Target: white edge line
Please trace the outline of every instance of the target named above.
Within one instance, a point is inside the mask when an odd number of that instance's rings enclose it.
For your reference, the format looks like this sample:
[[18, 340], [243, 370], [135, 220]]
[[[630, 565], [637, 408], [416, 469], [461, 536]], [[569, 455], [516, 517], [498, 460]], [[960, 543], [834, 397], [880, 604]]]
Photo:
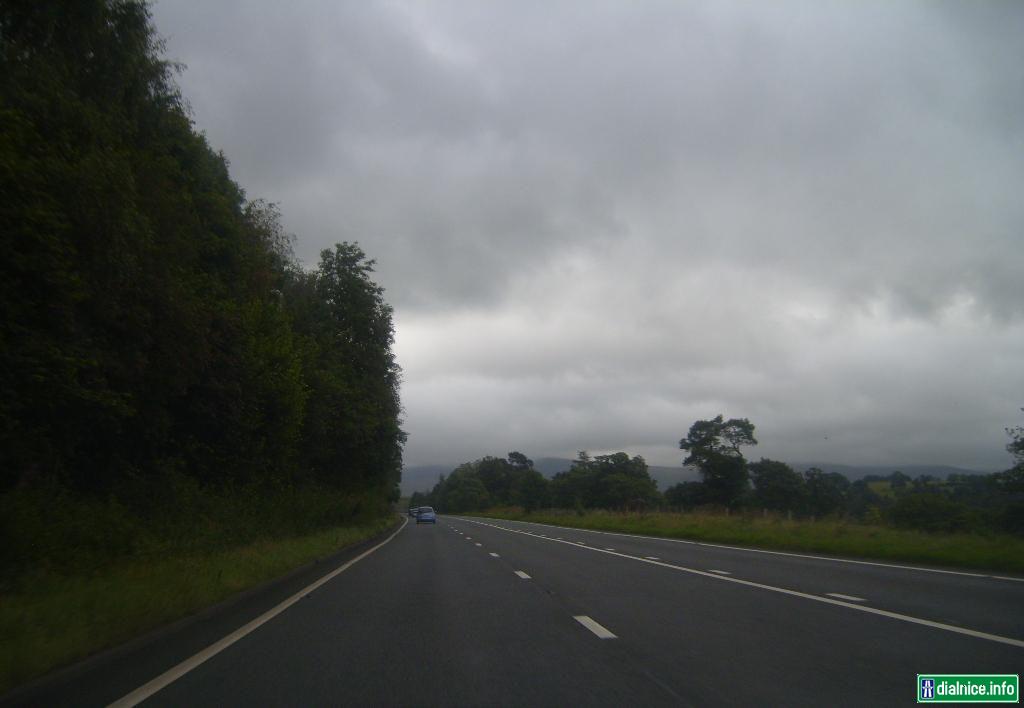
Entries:
[[838, 593], [824, 593], [828, 596], [844, 600], [855, 602], [865, 602], [867, 599]]
[[[1016, 639], [969, 629], [844, 601], [803, 592], [712, 573], [669, 563], [662, 561], [655, 561], [622, 553], [609, 551], [590, 546], [583, 546], [573, 543], [548, 538], [544, 540], [563, 543], [573, 547], [594, 552], [603, 553], [705, 577], [796, 597], [822, 603], [829, 604], [902, 621], [1018, 647], [1024, 648], [1024, 640]], [[512, 530], [508, 532], [537, 537], [536, 534], [520, 530]], [[470, 519], [462, 519], [485, 526], [493, 525]]]
[[[779, 551], [746, 547], [740, 547], [713, 543], [670, 538], [657, 536], [649, 536], [634, 534], [559, 526], [537, 522], [519, 521], [517, 523], [578, 531], [646, 540], [695, 545], [747, 552], [786, 556], [816, 560], [855, 564], [925, 572], [983, 578], [991, 578], [1024, 582], [1024, 578], [1015, 578], [978, 573], [885, 563], [881, 562]], [[462, 521], [473, 521], [467, 518]]]
[[584, 615], [577, 616], [573, 618], [601, 639], [613, 639], [618, 637], [616, 635], [588, 616]]
[[382, 542], [365, 551], [291, 596], [273, 608], [187, 659], [178, 664], [120, 699], [109, 704], [108, 708], [124, 708], [135, 706], [153, 695], [258, 628], [284, 611], [310, 593], [317, 589], [356, 563], [388, 543], [404, 529], [408, 521], [404, 517], [402, 526]]

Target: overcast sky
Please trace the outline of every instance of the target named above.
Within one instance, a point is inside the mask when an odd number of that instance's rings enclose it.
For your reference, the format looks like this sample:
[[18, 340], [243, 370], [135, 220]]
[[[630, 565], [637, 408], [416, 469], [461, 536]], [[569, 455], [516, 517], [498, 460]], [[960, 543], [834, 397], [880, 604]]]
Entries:
[[229, 158], [233, 176], [251, 197], [278, 202], [302, 262], [314, 267], [320, 250], [342, 240], [357, 241], [378, 262], [377, 275], [395, 312], [409, 464], [455, 463], [518, 449], [535, 458], [625, 450], [655, 464], [680, 464], [678, 441], [698, 417], [749, 417], [761, 442], [747, 457], [857, 464], [947, 464], [982, 469], [1008, 468], [1005, 427], [1024, 422], [1024, 2], [720, 2], [581, 2], [157, 0], [152, 11], [168, 57], [188, 65], [178, 80], [198, 128]]

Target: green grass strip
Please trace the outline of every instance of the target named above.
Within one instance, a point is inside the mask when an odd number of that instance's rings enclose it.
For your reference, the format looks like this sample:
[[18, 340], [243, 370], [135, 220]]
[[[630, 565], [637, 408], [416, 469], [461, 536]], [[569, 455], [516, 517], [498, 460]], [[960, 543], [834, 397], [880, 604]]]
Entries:
[[298, 537], [262, 541], [236, 548], [202, 554], [145, 560], [133, 559], [86, 576], [64, 576], [51, 572], [37, 573], [23, 579], [18, 590], [0, 596], [0, 694], [45, 672], [131, 639], [153, 629], [202, 610], [247, 589], [283, 575], [300, 566], [381, 533], [394, 523], [394, 516], [357, 526], [333, 528]]
[[853, 558], [908, 562], [1004, 572], [1024, 573], [1024, 539], [1006, 535], [986, 535], [962, 533], [930, 533], [834, 520], [788, 520], [784, 517], [753, 515], [655, 512], [642, 514], [604, 511], [590, 511], [581, 516], [575, 513], [547, 510], [526, 514], [516, 508], [505, 508], [474, 514], [491, 518], [528, 521], [576, 528], [722, 543], [767, 549], [826, 554]]

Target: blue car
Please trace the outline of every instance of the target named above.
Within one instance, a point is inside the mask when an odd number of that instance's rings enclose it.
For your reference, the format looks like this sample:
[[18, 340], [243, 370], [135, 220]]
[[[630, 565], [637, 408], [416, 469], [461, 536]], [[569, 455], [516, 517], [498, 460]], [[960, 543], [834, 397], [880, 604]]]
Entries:
[[436, 515], [432, 507], [420, 507], [416, 515], [416, 523], [432, 523], [436, 524]]

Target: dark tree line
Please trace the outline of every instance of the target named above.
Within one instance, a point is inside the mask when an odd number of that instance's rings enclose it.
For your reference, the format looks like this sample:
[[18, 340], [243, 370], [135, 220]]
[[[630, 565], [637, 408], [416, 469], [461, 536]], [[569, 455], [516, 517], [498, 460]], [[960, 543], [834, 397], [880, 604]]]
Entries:
[[[762, 458], [757, 462], [748, 462], [739, 448], [757, 444], [752, 423], [746, 419], [725, 419], [720, 415], [713, 419], [695, 422], [679, 447], [689, 453], [683, 464], [697, 466], [703, 481], [677, 484], [665, 491], [665, 502], [671, 507], [689, 509], [703, 506], [733, 509], [762, 509], [804, 517], [840, 516], [930, 531], [1000, 531], [1024, 535], [1024, 428], [1006, 429], [1013, 441], [1006, 448], [1016, 459], [1015, 467], [1004, 472], [987, 475], [951, 475], [944, 481], [924, 475], [914, 479], [898, 471], [886, 476], [871, 476], [852, 482], [843, 475], [811, 468], [800, 474], [784, 462]], [[877, 482], [888, 486], [889, 494], [881, 494], [872, 487]]]
[[583, 509], [603, 508], [608, 509], [646, 508], [659, 502], [660, 495], [643, 458], [620, 452], [609, 455], [591, 457], [583, 451], [567, 470], [559, 473], [549, 480], [533, 467], [533, 462], [518, 452], [511, 452], [506, 459], [488, 457], [461, 465], [440, 480], [428, 494], [416, 493], [411, 499], [411, 506], [430, 505], [443, 512], [461, 512], [481, 510], [497, 506], [519, 505], [527, 512], [548, 506]]
[[318, 268], [307, 272], [297, 265], [273, 204], [248, 200], [229, 174], [227, 163], [192, 126], [144, 4], [133, 0], [19, 1], [0, 2], [0, 335], [0, 493], [55, 483], [77, 495], [106, 496], [132, 485], [159, 490], [166, 480], [184, 477], [211, 488], [261, 484], [272, 490], [310, 484], [363, 496], [367, 503], [383, 507], [397, 490], [404, 434], [400, 428], [399, 371], [392, 352], [392, 312], [372, 278], [373, 264], [356, 244], [343, 243], [323, 252]]

